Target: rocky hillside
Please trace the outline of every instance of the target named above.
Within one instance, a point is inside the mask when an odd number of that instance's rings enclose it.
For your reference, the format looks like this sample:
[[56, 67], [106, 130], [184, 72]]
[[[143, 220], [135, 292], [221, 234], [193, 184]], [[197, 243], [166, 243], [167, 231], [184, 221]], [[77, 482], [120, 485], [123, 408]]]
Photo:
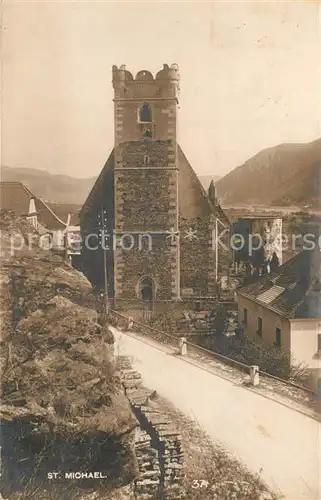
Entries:
[[302, 206], [308, 205], [315, 208], [321, 205], [321, 139], [307, 144], [284, 144], [264, 150], [235, 169], [219, 180], [217, 184], [218, 194], [222, 204], [241, 205], [261, 204], [268, 205], [282, 205], [287, 206], [291, 205]]
[[[1, 356], [1, 429], [2, 467], [1, 492], [11, 499], [15, 489], [31, 488], [29, 495], [18, 498], [44, 498], [41, 492], [42, 484], [48, 489], [53, 483], [47, 481], [47, 471], [60, 471], [62, 479], [65, 472], [74, 471], [100, 471], [108, 478], [100, 481], [100, 486], [105, 489], [128, 482], [136, 475], [137, 465], [133, 449], [134, 431], [136, 423], [116, 372], [113, 351], [113, 336], [97, 313], [91, 286], [84, 276], [51, 252], [43, 250], [37, 245], [37, 236], [27, 222], [17, 219], [9, 212], [2, 212], [0, 217], [1, 235], [1, 313], [2, 317]], [[23, 238], [26, 242], [29, 235], [33, 237], [34, 246], [11, 252], [11, 241]], [[74, 498], [72, 489], [76, 484], [69, 480], [67, 485], [61, 480], [58, 487], [69, 487], [68, 494], [63, 490], [51, 498]], [[95, 488], [100, 487], [95, 479]], [[37, 489], [37, 495], [30, 494]]]

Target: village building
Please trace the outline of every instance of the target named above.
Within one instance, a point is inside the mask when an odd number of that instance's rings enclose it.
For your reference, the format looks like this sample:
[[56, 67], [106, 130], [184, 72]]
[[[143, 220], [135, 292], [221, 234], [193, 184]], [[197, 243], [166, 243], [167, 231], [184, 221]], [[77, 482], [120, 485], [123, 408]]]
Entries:
[[80, 206], [74, 204], [56, 203], [47, 203], [51, 210], [62, 220], [66, 220], [65, 236], [64, 245], [67, 245], [67, 254], [69, 262], [71, 263], [73, 267], [81, 271], [82, 270], [81, 251], [81, 244], [82, 246], [80, 231], [79, 218]]
[[274, 212], [253, 207], [252, 209], [230, 207], [225, 209], [231, 223], [233, 236], [234, 264], [234, 270], [236, 273], [241, 270], [246, 268], [250, 276], [245, 278], [263, 275], [270, 268], [275, 269], [288, 259], [287, 249], [282, 245], [283, 227], [283, 222], [281, 214]]
[[[218, 203], [214, 185], [206, 193], [178, 143], [177, 129], [178, 119], [179, 75], [177, 65], [165, 65], [154, 77], [148, 70], [139, 71], [135, 78], [123, 65], [119, 68], [113, 66], [112, 73], [114, 93], [114, 112], [115, 128], [114, 147], [101, 173], [87, 199], [80, 213], [83, 267], [84, 272], [96, 286], [104, 286], [104, 258], [106, 266], [109, 297], [114, 297], [116, 306], [140, 301], [157, 304], [204, 296], [216, 297], [219, 283], [225, 282], [228, 274], [230, 254], [228, 247], [230, 223]], [[222, 236], [220, 241], [227, 246], [216, 244], [215, 229]]]
[[67, 258], [71, 261], [80, 256], [80, 231], [79, 224], [77, 225], [77, 218], [63, 212], [60, 215], [56, 213], [55, 207], [41, 198], [34, 195], [23, 183], [15, 181], [9, 182], [0, 182], [0, 208], [3, 210], [9, 210], [14, 212], [16, 216], [22, 217], [26, 218], [34, 228], [40, 233], [43, 248], [51, 248]]
[[310, 373], [310, 387], [321, 389], [321, 256], [318, 246], [314, 251], [304, 250], [288, 261], [273, 272], [265, 275], [260, 279], [239, 289], [237, 293], [239, 322], [244, 327], [244, 334], [265, 345], [272, 344], [290, 351], [295, 364], [307, 367]]

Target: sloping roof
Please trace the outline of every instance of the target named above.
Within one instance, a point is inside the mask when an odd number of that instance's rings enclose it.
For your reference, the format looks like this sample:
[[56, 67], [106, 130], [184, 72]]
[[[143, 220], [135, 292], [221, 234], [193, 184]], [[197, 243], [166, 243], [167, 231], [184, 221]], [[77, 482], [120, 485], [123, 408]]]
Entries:
[[12, 210], [17, 215], [24, 215], [28, 214], [29, 206], [30, 199], [35, 197], [25, 185], [20, 182], [0, 182], [0, 203], [1, 209], [8, 210]]
[[[211, 214], [215, 214], [221, 219], [224, 224], [229, 225], [228, 219], [220, 206], [214, 206], [209, 199], [207, 194], [199, 179], [184, 154], [180, 146], [178, 146], [179, 189], [179, 215], [183, 218], [189, 219], [199, 217], [205, 217]], [[87, 208], [93, 204], [95, 199], [101, 191], [102, 187], [112, 180], [114, 169], [114, 151], [113, 149], [107, 161], [86, 200], [80, 212], [80, 218], [84, 213]]]
[[321, 254], [318, 245], [315, 250], [304, 250], [288, 261], [271, 274], [267, 274], [255, 282], [242, 287], [237, 293], [248, 298], [287, 318], [321, 318]]
[[88, 196], [79, 213], [79, 218], [80, 220], [91, 207], [91, 206], [95, 204], [95, 199], [98, 198], [99, 194], [103, 188], [106, 182], [113, 176], [114, 172], [114, 148], [110, 154], [105, 164], [91, 190]]
[[277, 285], [273, 285], [272, 287], [265, 291], [257, 297], [258, 300], [267, 304], [271, 303], [274, 300], [280, 295], [284, 292], [285, 288]]
[[33, 195], [33, 194], [22, 182], [0, 182], [0, 208], [6, 210], [11, 210], [18, 216], [24, 216], [28, 215], [30, 199], [34, 198], [39, 223], [43, 226], [50, 230], [64, 229], [66, 225], [54, 212], [48, 204], [44, 200]]
[[70, 225], [73, 226], [79, 226], [80, 222], [79, 218], [80, 214], [80, 208], [73, 213], [71, 213]]
[[265, 220], [272, 219], [279, 219], [285, 217], [281, 210], [276, 209], [262, 209], [262, 207], [256, 206], [253, 205], [251, 208], [239, 207], [235, 207], [225, 206], [224, 210], [225, 210], [230, 220], [234, 222], [238, 220], [257, 220], [261, 219]]
[[48, 204], [41, 198], [36, 198], [36, 206], [39, 213], [39, 221], [49, 229], [53, 230], [60, 229], [64, 229], [66, 226], [66, 222], [61, 220], [54, 212]]
[[212, 208], [206, 192], [193, 169], [179, 145], [178, 147], [178, 157], [179, 179], [179, 213], [181, 217], [186, 218], [200, 217], [210, 215], [212, 212]]
[[179, 215], [184, 218], [204, 217], [214, 213], [221, 221], [224, 225], [229, 226], [229, 222], [227, 217], [222, 208], [218, 205], [214, 205], [210, 200], [207, 193], [185, 155], [180, 146], [178, 144], [178, 156], [179, 178]]
[[47, 203], [47, 204], [60, 220], [67, 222], [69, 214], [70, 214], [71, 218], [70, 219], [70, 225], [76, 226], [79, 225], [79, 213], [81, 209], [81, 205], [74, 204], [54, 203]]

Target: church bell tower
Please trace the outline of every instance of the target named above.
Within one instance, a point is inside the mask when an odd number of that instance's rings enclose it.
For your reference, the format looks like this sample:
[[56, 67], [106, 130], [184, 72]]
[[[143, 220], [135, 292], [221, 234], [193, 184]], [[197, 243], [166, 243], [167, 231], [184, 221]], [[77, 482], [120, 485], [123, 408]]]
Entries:
[[147, 70], [139, 71], [135, 77], [122, 65], [119, 69], [114, 65], [112, 69], [114, 96], [114, 125], [115, 129], [114, 148], [114, 195], [116, 247], [114, 251], [115, 299], [149, 301], [170, 301], [180, 298], [180, 254], [178, 232], [178, 171], [177, 148], [177, 114], [179, 83], [178, 67], [174, 63], [170, 66], [164, 64], [163, 69], [154, 76]]

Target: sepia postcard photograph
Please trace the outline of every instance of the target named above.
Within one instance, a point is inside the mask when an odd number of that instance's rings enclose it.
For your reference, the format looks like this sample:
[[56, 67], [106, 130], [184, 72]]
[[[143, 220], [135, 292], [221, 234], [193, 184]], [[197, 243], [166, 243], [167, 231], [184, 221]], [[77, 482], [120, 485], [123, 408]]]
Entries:
[[1, 34], [0, 309], [1, 313], [0, 362], [0, 500], [321, 500], [321, 1], [287, 0], [147, 1], [73, 0], [1, 0]]

